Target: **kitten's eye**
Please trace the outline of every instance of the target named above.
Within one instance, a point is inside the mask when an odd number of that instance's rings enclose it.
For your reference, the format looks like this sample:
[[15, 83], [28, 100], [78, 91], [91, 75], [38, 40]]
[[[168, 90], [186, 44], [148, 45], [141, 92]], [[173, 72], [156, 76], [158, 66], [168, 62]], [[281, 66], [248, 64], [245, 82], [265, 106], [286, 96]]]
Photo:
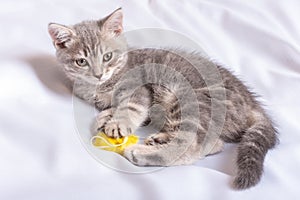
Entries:
[[103, 55], [103, 61], [107, 62], [107, 61], [111, 60], [112, 56], [112, 52], [110, 52]]
[[82, 58], [78, 59], [77, 58], [76, 63], [77, 65], [83, 67], [88, 65], [88, 63], [86, 59]]

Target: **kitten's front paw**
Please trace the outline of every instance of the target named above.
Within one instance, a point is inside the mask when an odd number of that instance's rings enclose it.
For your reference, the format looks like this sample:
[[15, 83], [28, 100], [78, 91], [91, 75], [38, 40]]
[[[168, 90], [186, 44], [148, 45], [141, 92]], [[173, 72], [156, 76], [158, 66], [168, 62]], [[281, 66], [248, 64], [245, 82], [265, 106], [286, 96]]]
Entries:
[[139, 166], [145, 166], [150, 163], [146, 160], [145, 154], [150, 153], [152, 152], [148, 149], [149, 146], [139, 144], [135, 144], [137, 145], [130, 146], [126, 148], [125, 147], [124, 153], [124, 157], [128, 159], [132, 164]]
[[112, 118], [112, 109], [106, 109], [108, 110], [101, 111], [95, 119], [92, 129], [92, 132], [95, 133], [96, 133], [104, 129], [104, 127], [108, 121]]
[[165, 156], [163, 152], [161, 152], [162, 149], [158, 146], [153, 146], [138, 144], [136, 144], [125, 148], [124, 153], [124, 157], [128, 159], [129, 161], [135, 165], [140, 166], [167, 166], [166, 161], [168, 160], [163, 157]]
[[110, 120], [109, 123], [108, 121], [104, 127], [104, 132], [110, 137], [116, 138], [121, 137], [127, 136], [128, 135], [132, 133], [132, 129], [128, 126], [128, 123], [124, 121], [120, 121]]
[[167, 143], [171, 141], [172, 137], [170, 134], [166, 133], [156, 133], [158, 134], [153, 134], [149, 136], [149, 137], [145, 139], [144, 143], [147, 145], [156, 145], [163, 144]]

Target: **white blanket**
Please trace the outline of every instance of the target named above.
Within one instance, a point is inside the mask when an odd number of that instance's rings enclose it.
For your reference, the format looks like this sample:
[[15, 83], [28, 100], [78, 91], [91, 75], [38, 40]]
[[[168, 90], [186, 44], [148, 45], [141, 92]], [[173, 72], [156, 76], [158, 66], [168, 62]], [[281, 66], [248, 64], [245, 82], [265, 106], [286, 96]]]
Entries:
[[[69, 0], [18, 0], [10, 1], [0, 0], [0, 181], [0, 200], [79, 199], [237, 199], [299, 199], [300, 171], [300, 108], [299, 104], [300, 94], [300, 2], [296, 0], [275, 1], [267, 0], [240, 1], [236, 0], [195, 0], [185, 1], [161, 0], [111, 1], [89, 0], [83, 1]], [[123, 6], [125, 31], [148, 27], [156, 27], [178, 31], [200, 44], [210, 57], [232, 70], [256, 92], [262, 96], [260, 100], [265, 104], [268, 112], [276, 121], [280, 135], [280, 145], [268, 153], [265, 160], [265, 172], [260, 184], [250, 190], [238, 192], [231, 189], [230, 184], [234, 171], [235, 145], [228, 145], [223, 153], [205, 158], [190, 166], [169, 167], [155, 172], [137, 175], [117, 172], [97, 162], [83, 147], [77, 134], [73, 114], [72, 100], [53, 61], [54, 49], [47, 32], [47, 24], [52, 21], [64, 24], [71, 24], [88, 19], [99, 19], [120, 6]]]

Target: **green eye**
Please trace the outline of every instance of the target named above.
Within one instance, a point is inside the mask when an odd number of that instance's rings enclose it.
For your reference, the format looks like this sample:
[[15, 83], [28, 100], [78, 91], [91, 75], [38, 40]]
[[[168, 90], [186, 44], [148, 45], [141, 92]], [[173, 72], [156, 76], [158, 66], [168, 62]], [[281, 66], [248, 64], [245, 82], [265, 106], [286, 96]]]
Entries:
[[88, 65], [88, 63], [86, 59], [82, 58], [81, 58], [79, 59], [78, 59], [75, 61], [77, 65], [83, 67]]
[[112, 56], [112, 52], [110, 52], [103, 55], [103, 61], [108, 62], [110, 59], [111, 61]]

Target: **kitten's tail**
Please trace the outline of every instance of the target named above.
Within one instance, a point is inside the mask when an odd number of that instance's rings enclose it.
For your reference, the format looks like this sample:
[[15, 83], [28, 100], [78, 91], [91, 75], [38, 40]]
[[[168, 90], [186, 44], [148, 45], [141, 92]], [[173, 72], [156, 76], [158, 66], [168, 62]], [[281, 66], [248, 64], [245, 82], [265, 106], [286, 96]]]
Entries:
[[260, 121], [255, 124], [245, 132], [238, 147], [237, 164], [237, 174], [235, 178], [234, 177], [233, 187], [240, 190], [249, 188], [255, 185], [259, 182], [263, 172], [263, 162], [267, 151], [275, 146], [277, 142], [277, 137], [276, 130], [267, 117], [265, 120]]

